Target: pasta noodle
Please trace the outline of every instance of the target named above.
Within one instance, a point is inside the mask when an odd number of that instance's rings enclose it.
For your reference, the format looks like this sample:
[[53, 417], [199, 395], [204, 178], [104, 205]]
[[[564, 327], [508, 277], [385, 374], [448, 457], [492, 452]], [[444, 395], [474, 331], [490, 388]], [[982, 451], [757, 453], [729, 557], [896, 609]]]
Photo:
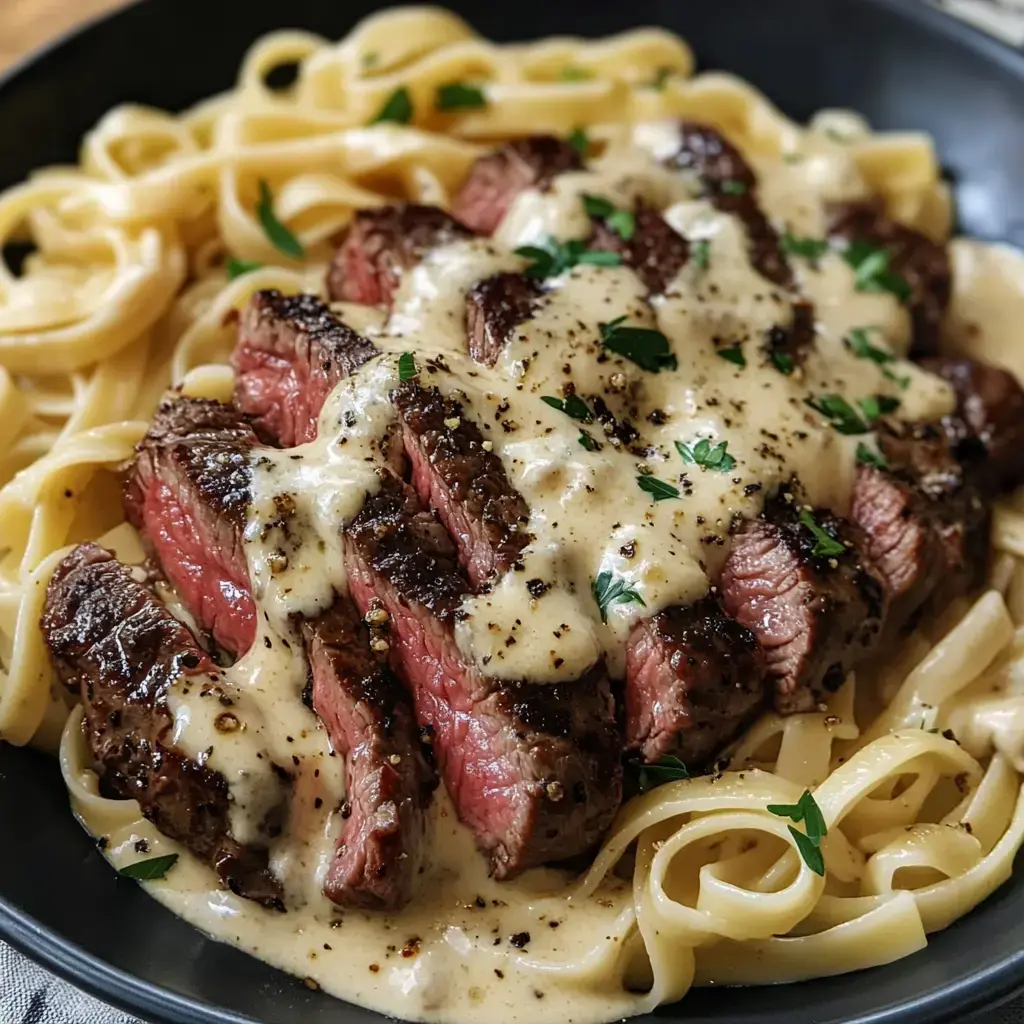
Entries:
[[[76, 811], [95, 831], [150, 836], [155, 850], [178, 848], [148, 828], [133, 802], [103, 799], [81, 748], [80, 714], [57, 688], [38, 626], [46, 582], [69, 545], [94, 537], [131, 559], [142, 552], [118, 511], [116, 472], [131, 455], [166, 387], [226, 400], [232, 395], [233, 316], [256, 290], [320, 291], [334, 239], [355, 209], [401, 199], [447, 206], [473, 160], [493, 142], [534, 132], [568, 133], [583, 125], [598, 144], [616, 144], [643, 122], [686, 115], [710, 121], [753, 157], [778, 160], [809, 145], [844, 146], [856, 174], [884, 199], [891, 215], [941, 241], [950, 234], [950, 199], [929, 138], [913, 133], [877, 134], [850, 112], [824, 111], [807, 128], [791, 122], [749, 85], [727, 74], [695, 74], [687, 45], [666, 32], [646, 28], [595, 42], [568, 38], [511, 46], [484, 41], [453, 15], [431, 8], [404, 8], [369, 17], [337, 44], [303, 32], [276, 32], [252, 46], [232, 90], [178, 116], [131, 105], [112, 110], [85, 139], [77, 166], [42, 171], [0, 196], [0, 243], [34, 243], [20, 274], [0, 266], [0, 738], [54, 750], [63, 730], [60, 757]], [[763, 717], [734, 745], [720, 774], [669, 783], [626, 803], [598, 857], [572, 895], [542, 896], [553, 905], [589, 905], [612, 886], [599, 940], [581, 936], [572, 954], [520, 956], [519, 970], [605, 1000], [583, 1011], [586, 1018], [639, 1013], [683, 996], [691, 985], [792, 981], [865, 968], [910, 955], [1008, 879], [1024, 828], [1024, 495], [1002, 501], [995, 512], [991, 585], [947, 623], [924, 623], [888, 664], [862, 667], [819, 713]], [[1024, 309], [1024, 257], [1014, 251], [958, 239], [951, 344], [1024, 373], [1015, 337]], [[807, 866], [787, 821], [766, 807], [796, 802], [810, 789], [825, 818], [824, 877]], [[276, 215], [306, 247], [305, 261], [287, 260], [269, 242], [256, 210], [261, 180], [270, 185]], [[487, 107], [454, 113], [434, 110], [435, 88], [461, 79], [487, 81]], [[416, 114], [410, 125], [368, 124], [397, 87], [408, 87]], [[295, 64], [301, 69], [294, 85], [277, 91], [266, 83], [273, 70]], [[232, 281], [224, 271], [228, 256], [264, 265]], [[630, 863], [633, 884], [616, 883], [616, 866]], [[381, 998], [362, 988], [352, 996], [373, 1003]]]

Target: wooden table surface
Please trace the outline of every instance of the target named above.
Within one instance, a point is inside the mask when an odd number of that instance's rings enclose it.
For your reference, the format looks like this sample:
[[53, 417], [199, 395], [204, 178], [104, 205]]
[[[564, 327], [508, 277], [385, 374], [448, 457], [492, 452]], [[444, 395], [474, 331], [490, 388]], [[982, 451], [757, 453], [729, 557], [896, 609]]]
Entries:
[[79, 22], [87, 20], [123, 4], [127, 0], [0, 0], [0, 71], [16, 60]]

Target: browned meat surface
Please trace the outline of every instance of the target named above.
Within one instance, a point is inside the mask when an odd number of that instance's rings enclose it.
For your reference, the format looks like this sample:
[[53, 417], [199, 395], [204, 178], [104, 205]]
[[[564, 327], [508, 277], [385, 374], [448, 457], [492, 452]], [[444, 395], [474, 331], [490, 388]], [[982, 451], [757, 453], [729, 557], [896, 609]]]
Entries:
[[432, 732], [435, 755], [460, 818], [472, 829], [500, 879], [546, 862], [563, 860], [593, 848], [611, 822], [621, 798], [620, 739], [614, 724], [614, 707], [607, 678], [599, 668], [575, 683], [552, 685], [506, 682], [486, 677], [462, 659], [453, 635], [458, 609], [468, 590], [449, 538], [434, 514], [424, 509], [411, 489], [388, 475], [379, 493], [370, 497], [346, 533], [346, 562], [353, 596], [364, 613], [381, 603], [390, 616], [389, 640], [397, 667], [412, 695], [419, 724]]
[[514, 141], [475, 161], [465, 182], [453, 201], [453, 212], [461, 222], [477, 233], [488, 235], [492, 234], [519, 194], [529, 188], [546, 189], [554, 178], [563, 172], [583, 169], [581, 156], [571, 144], [554, 136], [536, 135]]
[[527, 532], [529, 510], [523, 498], [511, 485], [500, 457], [485, 447], [482, 432], [460, 403], [443, 397], [437, 388], [424, 389], [409, 381], [396, 390], [393, 399], [402, 417], [404, 445], [412, 467], [412, 482], [424, 505], [435, 510], [455, 543], [459, 559], [475, 589], [484, 588], [494, 577], [514, 567], [532, 536]]
[[373, 345], [338, 319], [322, 301], [312, 295], [284, 296], [273, 290], [256, 293], [243, 313], [232, 361], [236, 374], [235, 401], [240, 411], [251, 417], [257, 432], [288, 448], [315, 439], [320, 408], [335, 385], [377, 354]]
[[937, 354], [939, 348], [940, 328], [951, 298], [952, 286], [952, 272], [946, 247], [935, 243], [919, 232], [890, 219], [885, 215], [883, 202], [877, 201], [837, 204], [830, 213], [830, 235], [851, 242], [865, 242], [889, 251], [889, 270], [903, 278], [910, 290], [908, 305], [913, 324], [912, 356], [919, 357]]
[[625, 239], [602, 220], [597, 218], [591, 248], [617, 252], [621, 255], [624, 264], [634, 270], [651, 293], [661, 294], [689, 259], [689, 245], [686, 239], [677, 233], [657, 211], [640, 202], [635, 212], [635, 229], [630, 238]]
[[499, 273], [475, 285], [467, 295], [467, 329], [469, 352], [476, 361], [489, 366], [494, 365], [502, 349], [511, 338], [517, 326], [531, 316], [541, 292], [538, 284], [523, 275], [510, 273]]
[[627, 746], [639, 750], [646, 761], [653, 762], [666, 755], [675, 755], [692, 767], [705, 764], [740, 731], [765, 704], [765, 657], [752, 632], [724, 614], [717, 597], [707, 597], [693, 606], [672, 608], [640, 623], [633, 630], [628, 641], [625, 696]]
[[968, 476], [988, 496], [1020, 485], [1024, 480], [1024, 389], [1008, 371], [965, 357], [947, 357], [924, 361], [925, 367], [943, 377], [952, 384], [957, 396], [957, 413], [943, 422], [957, 458], [967, 467]]
[[326, 728], [336, 749], [345, 754], [348, 785], [342, 833], [324, 885], [324, 893], [337, 904], [375, 909], [395, 909], [405, 904], [412, 895], [423, 861], [426, 827], [425, 812], [437, 781], [417, 741], [418, 731], [406, 693], [383, 661], [371, 655], [364, 626], [349, 599], [340, 599], [330, 611], [303, 627], [313, 679], [313, 706]]
[[[395, 908], [409, 899], [420, 864], [424, 832], [424, 810], [434, 783], [434, 773], [424, 761], [408, 697], [389, 671], [371, 653], [368, 633], [348, 598], [339, 597], [331, 610], [303, 626], [313, 677], [313, 708], [327, 730], [335, 750], [346, 756], [349, 811], [324, 890], [331, 900], [349, 905]], [[146, 537], [163, 570], [194, 618], [230, 653], [245, 653], [256, 639], [256, 619], [242, 537], [250, 499], [251, 471], [248, 456], [257, 439], [234, 409], [216, 402], [182, 397], [163, 403], [131, 469], [126, 490], [128, 515]]]
[[344, 233], [328, 274], [327, 289], [331, 300], [390, 306], [404, 273], [415, 265], [432, 249], [472, 236], [471, 231], [437, 207], [412, 204], [397, 204], [356, 212]]
[[775, 709], [784, 714], [815, 710], [827, 694], [841, 685], [848, 669], [876, 643], [885, 615], [884, 591], [880, 579], [859, 553], [865, 541], [857, 528], [821, 509], [810, 512], [816, 526], [846, 548], [845, 552], [821, 557], [813, 554], [821, 542], [799, 518], [809, 512], [795, 500], [788, 502], [783, 495], [770, 501], [762, 518], [743, 522], [736, 531], [720, 584], [725, 612], [752, 631], [766, 653], [768, 678], [773, 685]]
[[[194, 678], [196, 687], [210, 687], [212, 697], [230, 706], [230, 698], [217, 692], [217, 670], [186, 627], [172, 616], [145, 586], [109, 552], [92, 543], [75, 548], [57, 568], [49, 584], [41, 626], [60, 680], [83, 701], [87, 737], [104, 789], [121, 799], [137, 799], [144, 815], [164, 834], [184, 845], [201, 860], [214, 868], [226, 886], [237, 894], [276, 909], [283, 909], [282, 888], [269, 870], [266, 849], [239, 844], [230, 833], [228, 785], [224, 777], [172, 746], [173, 720], [165, 702], [169, 688], [179, 677]], [[279, 827], [279, 821], [267, 820], [264, 828], [269, 838]]]

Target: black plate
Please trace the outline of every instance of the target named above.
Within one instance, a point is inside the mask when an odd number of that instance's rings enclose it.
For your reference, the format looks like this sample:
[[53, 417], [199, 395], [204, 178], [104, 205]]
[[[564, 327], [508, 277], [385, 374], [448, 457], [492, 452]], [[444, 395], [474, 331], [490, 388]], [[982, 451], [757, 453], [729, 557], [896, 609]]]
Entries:
[[[1024, 58], [914, 0], [516, 0], [513, 7], [448, 0], [486, 35], [501, 39], [571, 32], [597, 36], [646, 22], [682, 32], [693, 44], [703, 67], [727, 68], [756, 83], [791, 116], [803, 119], [822, 106], [849, 106], [864, 112], [878, 128], [931, 130], [957, 185], [962, 226], [968, 234], [1024, 242]], [[375, 1014], [340, 1003], [228, 947], [209, 941], [110, 870], [72, 818], [56, 764], [34, 753], [0, 746], [0, 934], [35, 959], [101, 997], [161, 1024], [293, 1024], [359, 1024], [381, 1020]], [[357, 0], [147, 0], [89, 28], [30, 62], [0, 86], [0, 186], [12, 184], [40, 165], [73, 158], [80, 138], [109, 107], [128, 100], [177, 110], [230, 85], [245, 49], [256, 36], [273, 28], [302, 26], [337, 38], [378, 4]], [[850, 976], [766, 989], [693, 992], [681, 1005], [662, 1008], [656, 1016], [696, 1024], [837, 1024], [841, 1021], [886, 1024], [955, 1020], [1005, 998], [1024, 985], [1024, 877], [1018, 875], [980, 908], [932, 940], [927, 950], [891, 966]]]

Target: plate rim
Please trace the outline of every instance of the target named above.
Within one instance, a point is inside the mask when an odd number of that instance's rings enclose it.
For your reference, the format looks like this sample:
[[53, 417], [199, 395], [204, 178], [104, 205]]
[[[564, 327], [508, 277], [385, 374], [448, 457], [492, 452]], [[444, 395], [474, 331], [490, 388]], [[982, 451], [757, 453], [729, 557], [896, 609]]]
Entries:
[[[110, 964], [18, 908], [0, 893], [0, 938], [19, 953], [90, 996], [140, 1018], [147, 1024], [266, 1024], [255, 1018], [190, 998]], [[864, 1016], [846, 1019], [846, 1024], [952, 1024], [981, 1011], [996, 1009], [1024, 990], [1024, 948], [968, 976]], [[857, 0], [867, 6], [886, 9], [932, 33], [963, 46], [1019, 78], [1024, 88], [1024, 52], [939, 8], [930, 0]], [[75, 42], [151, 0], [128, 0], [120, 6], [90, 17], [41, 44], [0, 72], [0, 92], [13, 85], [25, 74], [46, 64]]]

